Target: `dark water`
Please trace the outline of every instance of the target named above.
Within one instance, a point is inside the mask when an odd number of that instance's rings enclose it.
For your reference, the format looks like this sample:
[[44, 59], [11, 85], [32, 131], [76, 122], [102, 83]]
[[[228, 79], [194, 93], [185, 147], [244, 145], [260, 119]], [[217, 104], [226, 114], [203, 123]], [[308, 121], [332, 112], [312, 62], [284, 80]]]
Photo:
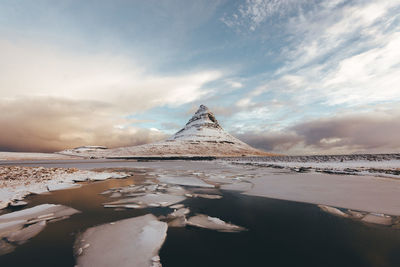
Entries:
[[[224, 198], [219, 200], [210, 200], [197, 198], [185, 200], [184, 204], [191, 209], [193, 213], [202, 213], [246, 227], [249, 231], [238, 233], [224, 233], [191, 227], [181, 228], [169, 228], [166, 241], [160, 252], [162, 266], [343, 266], [400, 266], [400, 231], [389, 228], [366, 225], [351, 220], [339, 218], [322, 212], [314, 205], [264, 198], [246, 196], [230, 192], [224, 192]], [[131, 178], [92, 183], [81, 188], [54, 192], [46, 195], [28, 197], [29, 207], [45, 203], [63, 204], [82, 211], [66, 220], [48, 224], [45, 230], [25, 244], [20, 246], [12, 253], [0, 257], [0, 266], [74, 266], [73, 245], [76, 235], [89, 227], [126, 218], [152, 213], [157, 215], [166, 214], [172, 210], [168, 208], [159, 208], [117, 211], [103, 208], [101, 204], [111, 200], [106, 196], [97, 194], [109, 188], [124, 186], [142, 181], [145, 174], [136, 174]], [[117, 240], [109, 240], [116, 243], [115, 249], [118, 249]]]

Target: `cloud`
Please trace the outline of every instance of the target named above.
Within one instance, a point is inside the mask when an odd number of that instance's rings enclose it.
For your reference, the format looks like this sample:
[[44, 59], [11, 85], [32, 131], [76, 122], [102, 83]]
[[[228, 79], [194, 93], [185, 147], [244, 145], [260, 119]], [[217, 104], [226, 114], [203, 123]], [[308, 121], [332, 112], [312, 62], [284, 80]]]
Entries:
[[[313, 4], [313, 6], [287, 18], [284, 22], [284, 33], [286, 37], [281, 48], [280, 54], [276, 56], [282, 63], [280, 68], [274, 71], [265, 73], [263, 78], [254, 78], [262, 81], [257, 84], [254, 89], [236, 103], [237, 108], [244, 108], [248, 110], [247, 119], [252, 114], [259, 114], [267, 100], [274, 99], [279, 103], [286, 103], [273, 112], [281, 117], [283, 113], [292, 116], [315, 117], [317, 113], [321, 111], [332, 114], [338, 109], [351, 106], [355, 112], [360, 111], [364, 105], [384, 103], [400, 103], [400, 51], [399, 16], [400, 4], [394, 1], [382, 1], [325, 1]], [[266, 117], [273, 119], [266, 113]]]
[[381, 111], [375, 111], [363, 113], [349, 113], [338, 116], [318, 119], [302, 122], [286, 128], [279, 132], [248, 132], [241, 134], [236, 134], [239, 138], [253, 146], [274, 152], [286, 154], [319, 154], [352, 153], [391, 153], [400, 151], [400, 140], [397, 135], [400, 131], [400, 110], [396, 108], [396, 111], [391, 110]]
[[236, 137], [254, 147], [268, 151], [279, 151], [280, 153], [284, 153], [289, 151], [299, 143], [303, 140], [301, 136], [296, 135], [295, 133], [275, 132], [268, 132], [264, 133], [256, 132], [248, 132], [240, 134], [235, 134]]
[[52, 152], [83, 145], [104, 145], [109, 147], [132, 146], [157, 141], [166, 138], [166, 135], [160, 132], [140, 128], [132, 126], [135, 121], [120, 118], [111, 105], [93, 101], [79, 101], [48, 97], [24, 97], [16, 99], [0, 99], [0, 109], [3, 113], [0, 117], [0, 124], [3, 128], [0, 132], [0, 150], [5, 151], [31, 151]]
[[221, 71], [209, 70], [170, 76], [149, 74], [144, 66], [139, 66], [121, 55], [80, 53], [57, 49], [53, 47], [25, 42], [13, 42], [0, 40], [0, 57], [2, 61], [0, 65], [0, 97], [31, 96], [47, 96], [69, 98], [80, 100], [92, 100], [112, 103], [122, 111], [129, 112], [141, 111], [157, 106], [177, 106], [191, 102], [211, 92], [205, 88], [207, 83], [217, 80], [223, 75]]
[[269, 18], [275, 16], [283, 16], [295, 10], [298, 10], [303, 4], [308, 2], [303, 0], [246, 0], [244, 4], [239, 5], [238, 10], [229, 16], [225, 16], [221, 18], [221, 21], [229, 27], [243, 27], [248, 29], [251, 31], [255, 31], [257, 27]]

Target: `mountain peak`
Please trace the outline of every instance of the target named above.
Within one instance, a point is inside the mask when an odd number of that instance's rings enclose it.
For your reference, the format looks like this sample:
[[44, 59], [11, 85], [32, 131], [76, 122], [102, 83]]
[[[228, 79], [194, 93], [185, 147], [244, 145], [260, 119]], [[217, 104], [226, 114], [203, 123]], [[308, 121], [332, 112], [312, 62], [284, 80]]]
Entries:
[[200, 105], [200, 107], [199, 108], [188, 122], [185, 127], [186, 129], [186, 126], [198, 126], [216, 128], [221, 128], [213, 113], [204, 105]]
[[212, 139], [216, 137], [218, 138], [220, 135], [225, 133], [221, 126], [219, 124], [213, 113], [204, 105], [201, 105], [195, 113], [182, 129], [173, 135], [169, 140], [184, 139], [191, 139], [195, 140], [202, 139]]

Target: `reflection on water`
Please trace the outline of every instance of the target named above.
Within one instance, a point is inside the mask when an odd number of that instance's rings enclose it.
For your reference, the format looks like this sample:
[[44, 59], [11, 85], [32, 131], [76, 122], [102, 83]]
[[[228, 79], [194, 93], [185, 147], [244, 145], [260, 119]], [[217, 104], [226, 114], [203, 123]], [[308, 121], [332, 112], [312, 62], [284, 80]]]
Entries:
[[[369, 226], [351, 220], [339, 218], [323, 212], [314, 205], [255, 197], [244, 196], [237, 193], [224, 192], [224, 199], [214, 200], [197, 198], [185, 200], [184, 204], [192, 210], [193, 214], [201, 213], [220, 218], [225, 221], [246, 227], [249, 231], [237, 233], [224, 233], [191, 227], [181, 228], [169, 228], [166, 241], [160, 253], [163, 266], [400, 266], [400, 232], [389, 228]], [[126, 179], [116, 179], [87, 184], [81, 188], [54, 192], [48, 194], [29, 197], [29, 207], [45, 203], [63, 204], [82, 211], [69, 219], [49, 224], [43, 232], [25, 244], [18, 247], [13, 253], [0, 257], [0, 266], [74, 266], [73, 245], [76, 234], [83, 231], [89, 227], [126, 218], [138, 216], [151, 212], [157, 215], [164, 215], [170, 212], [170, 208], [157, 208], [119, 211], [103, 208], [102, 203], [112, 200], [107, 196], [98, 194], [107, 189], [141, 183], [147, 176], [141, 171]]]

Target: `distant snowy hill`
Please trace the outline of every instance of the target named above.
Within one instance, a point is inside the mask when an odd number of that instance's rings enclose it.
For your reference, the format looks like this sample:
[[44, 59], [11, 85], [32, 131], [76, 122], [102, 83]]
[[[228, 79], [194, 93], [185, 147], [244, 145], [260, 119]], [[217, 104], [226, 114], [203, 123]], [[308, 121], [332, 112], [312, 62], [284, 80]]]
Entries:
[[137, 146], [117, 148], [113, 149], [89, 150], [86, 151], [73, 149], [59, 152], [63, 154], [93, 157], [150, 157], [161, 156], [165, 157], [178, 156], [186, 157], [199, 156], [214, 156], [218, 157], [225, 156], [271, 156], [272, 154], [254, 148], [239, 140], [228, 133], [220, 126], [213, 113], [205, 106], [201, 105], [194, 115], [183, 128], [165, 141]]

